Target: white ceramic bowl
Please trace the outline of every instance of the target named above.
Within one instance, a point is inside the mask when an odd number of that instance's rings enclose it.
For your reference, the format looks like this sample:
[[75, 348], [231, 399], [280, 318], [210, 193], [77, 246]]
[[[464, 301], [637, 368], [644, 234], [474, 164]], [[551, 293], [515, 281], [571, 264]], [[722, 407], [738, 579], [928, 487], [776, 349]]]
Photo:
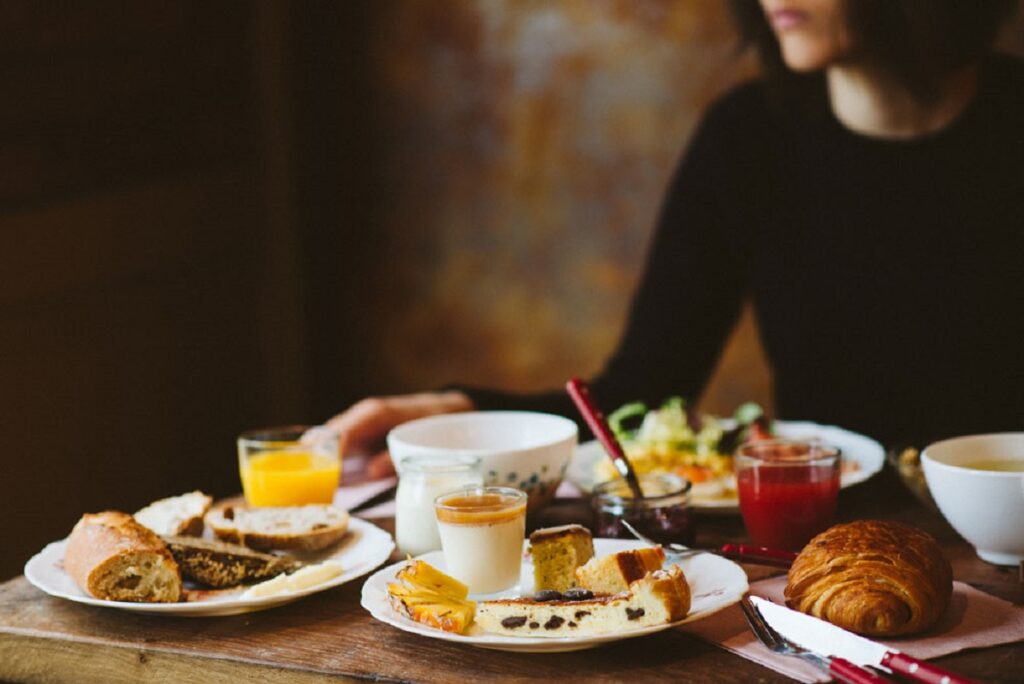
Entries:
[[923, 469], [930, 492], [941, 512], [958, 533], [973, 545], [981, 559], [995, 564], [1016, 565], [1024, 559], [1024, 473], [981, 470], [964, 466], [981, 461], [1024, 459], [1024, 433], [1001, 433], [961, 437], [938, 442], [927, 447], [921, 457]]
[[528, 493], [528, 510], [537, 510], [550, 501], [563, 477], [577, 445], [577, 425], [569, 419], [549, 414], [515, 411], [487, 411], [437, 415], [412, 421], [394, 428], [387, 437], [391, 458], [400, 474], [399, 464], [404, 457], [421, 455], [465, 454], [480, 457], [484, 484], [518, 488]]

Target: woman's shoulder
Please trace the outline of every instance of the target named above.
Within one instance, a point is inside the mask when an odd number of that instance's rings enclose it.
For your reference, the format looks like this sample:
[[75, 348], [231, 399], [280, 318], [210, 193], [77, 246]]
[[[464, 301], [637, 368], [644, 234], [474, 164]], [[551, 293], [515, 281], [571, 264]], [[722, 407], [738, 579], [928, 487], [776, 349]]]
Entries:
[[750, 79], [739, 84], [726, 91], [711, 103], [704, 116], [705, 125], [715, 127], [727, 127], [731, 130], [747, 127], [759, 127], [768, 122], [772, 114], [771, 101], [768, 84], [762, 79]]
[[986, 88], [992, 93], [1002, 98], [1020, 101], [1024, 100], [1024, 61], [1019, 57], [1007, 53], [995, 52], [988, 56], [982, 66], [982, 77]]

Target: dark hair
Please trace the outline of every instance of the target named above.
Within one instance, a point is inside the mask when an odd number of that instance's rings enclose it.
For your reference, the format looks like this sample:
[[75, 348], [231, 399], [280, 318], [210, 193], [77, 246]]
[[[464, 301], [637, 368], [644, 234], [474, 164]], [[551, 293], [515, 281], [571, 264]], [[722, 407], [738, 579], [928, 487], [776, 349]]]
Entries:
[[[980, 61], [991, 49], [1000, 27], [1016, 10], [1018, 0], [845, 0], [845, 9], [849, 30], [857, 48], [889, 70], [915, 96], [927, 100], [936, 96], [942, 77], [957, 67]], [[793, 74], [785, 67], [778, 42], [757, 0], [730, 0], [733, 17], [740, 34], [741, 47], [754, 47], [767, 77], [778, 81], [789, 79]]]

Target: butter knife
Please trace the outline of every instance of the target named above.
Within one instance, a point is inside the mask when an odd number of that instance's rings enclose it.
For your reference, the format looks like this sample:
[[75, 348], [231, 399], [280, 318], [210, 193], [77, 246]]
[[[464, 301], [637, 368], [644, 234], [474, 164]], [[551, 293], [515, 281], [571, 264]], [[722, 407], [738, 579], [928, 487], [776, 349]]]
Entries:
[[751, 600], [771, 627], [787, 639], [813, 652], [830, 657], [840, 657], [862, 667], [869, 666], [898, 674], [923, 684], [975, 684], [972, 680], [904, 654], [897, 650], [852, 633], [830, 623], [774, 603], [766, 599], [752, 596]]

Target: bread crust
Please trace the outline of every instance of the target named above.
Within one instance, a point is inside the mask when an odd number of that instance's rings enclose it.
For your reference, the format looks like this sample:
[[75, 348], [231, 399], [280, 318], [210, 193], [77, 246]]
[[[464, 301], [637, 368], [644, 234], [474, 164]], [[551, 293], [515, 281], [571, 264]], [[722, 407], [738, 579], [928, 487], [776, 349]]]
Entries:
[[177, 587], [169, 597], [149, 600], [173, 603], [181, 598], [181, 577], [179, 568], [163, 542], [155, 533], [140, 524], [129, 514], [117, 511], [106, 511], [93, 514], [85, 514], [75, 526], [69, 538], [63, 562], [64, 569], [83, 591], [96, 598], [107, 599], [113, 598], [100, 587], [101, 580], [117, 566], [121, 559], [132, 554], [151, 554], [158, 557], [177, 574]]
[[935, 624], [947, 606], [952, 592], [952, 572], [950, 564], [933, 538], [917, 528], [891, 521], [867, 520], [835, 526], [816, 536], [800, 553], [790, 569], [785, 594], [786, 602], [790, 607], [863, 635], [880, 637], [905, 635], [923, 631]]

